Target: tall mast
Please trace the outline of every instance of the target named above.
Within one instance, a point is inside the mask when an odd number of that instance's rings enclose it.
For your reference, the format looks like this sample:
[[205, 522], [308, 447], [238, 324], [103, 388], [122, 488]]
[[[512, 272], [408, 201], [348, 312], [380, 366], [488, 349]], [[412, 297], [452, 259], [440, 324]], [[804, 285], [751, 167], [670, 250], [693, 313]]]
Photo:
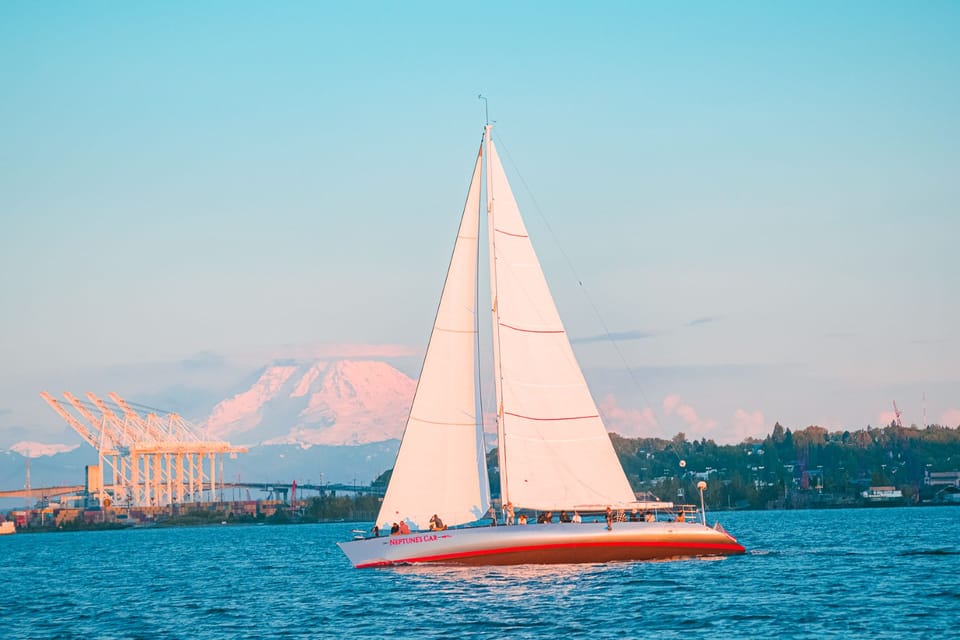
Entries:
[[500, 476], [501, 504], [509, 502], [506, 463], [502, 387], [502, 374], [500, 357], [499, 313], [498, 306], [496, 253], [495, 240], [495, 195], [492, 188], [493, 182], [490, 161], [490, 151], [492, 128], [489, 122], [485, 125], [484, 136], [484, 146], [488, 231], [488, 243], [490, 266], [490, 274], [493, 352], [495, 391], [498, 457]]

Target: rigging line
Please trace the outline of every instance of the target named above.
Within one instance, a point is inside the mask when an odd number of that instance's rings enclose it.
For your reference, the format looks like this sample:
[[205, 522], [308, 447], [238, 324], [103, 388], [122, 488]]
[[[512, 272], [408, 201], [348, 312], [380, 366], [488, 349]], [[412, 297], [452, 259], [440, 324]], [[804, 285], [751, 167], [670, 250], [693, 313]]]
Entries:
[[[481, 366], [480, 301], [480, 282], [479, 277], [481, 252], [480, 248], [481, 224], [483, 205], [482, 191], [478, 189], [476, 240], [474, 290], [474, 338], [475, 356], [474, 383], [476, 398], [477, 415], [475, 420], [479, 422], [479, 441], [480, 450], [478, 454], [482, 461], [478, 460], [477, 465], [482, 468], [481, 479], [483, 485], [480, 489], [482, 507], [482, 497], [487, 496], [487, 502], [492, 501], [489, 474], [487, 468], [486, 431], [485, 414], [483, 408], [483, 379]], [[483, 137], [481, 137], [480, 149], [481, 159], [481, 170], [477, 178], [482, 184], [483, 176], [482, 156], [483, 152]]]
[[600, 312], [583, 283], [572, 262], [560, 243], [559, 239], [542, 210], [533, 192], [530, 188], [512, 157], [507, 146], [498, 131], [496, 136], [498, 142], [504, 151], [525, 190], [528, 194], [538, 214], [553, 238], [554, 242], [558, 248], [580, 289], [599, 322], [605, 335], [615, 350], [628, 374], [641, 395], [645, 404], [651, 408], [656, 425], [659, 426], [661, 421], [654, 406], [647, 397], [635, 373], [628, 363], [617, 341], [613, 336]]
[[491, 171], [490, 151], [492, 144], [492, 128], [488, 123], [485, 129], [484, 161], [488, 255], [490, 263], [490, 275], [492, 326], [491, 331], [493, 346], [493, 354], [495, 412], [496, 418], [501, 501], [510, 501], [509, 490], [509, 473], [507, 468], [506, 435], [505, 415], [503, 413], [503, 372], [500, 333], [499, 327], [501, 320], [499, 305], [499, 295], [496, 250], [496, 207], [495, 194], [491, 193], [493, 182]]
[[126, 403], [133, 408], [147, 410], [154, 413], [161, 415], [168, 415], [175, 412], [169, 410], [156, 408], [129, 400], [126, 400]]

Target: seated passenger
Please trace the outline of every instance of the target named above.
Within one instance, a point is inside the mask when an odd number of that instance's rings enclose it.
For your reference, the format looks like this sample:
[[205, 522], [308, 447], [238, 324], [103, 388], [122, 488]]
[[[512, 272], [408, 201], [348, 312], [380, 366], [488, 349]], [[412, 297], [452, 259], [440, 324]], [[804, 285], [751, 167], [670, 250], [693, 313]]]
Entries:
[[401, 521], [399, 524], [399, 533], [405, 535], [410, 533], [411, 532], [409, 526], [406, 521]]
[[391, 528], [390, 535], [398, 535], [400, 532], [400, 528], [398, 524], [399, 523], [394, 522]]
[[559, 517], [559, 521], [562, 523], [570, 523], [571, 521], [570, 517], [565, 510], [562, 510]]
[[527, 523], [527, 517], [525, 514], [521, 514], [518, 518], [517, 520], [517, 524], [520, 525], [526, 525]]
[[578, 524], [582, 522], [582, 518], [576, 509], [572, 518], [572, 522]]
[[430, 522], [429, 531], [439, 531], [444, 530], [447, 528], [437, 514], [435, 514], [430, 518]]

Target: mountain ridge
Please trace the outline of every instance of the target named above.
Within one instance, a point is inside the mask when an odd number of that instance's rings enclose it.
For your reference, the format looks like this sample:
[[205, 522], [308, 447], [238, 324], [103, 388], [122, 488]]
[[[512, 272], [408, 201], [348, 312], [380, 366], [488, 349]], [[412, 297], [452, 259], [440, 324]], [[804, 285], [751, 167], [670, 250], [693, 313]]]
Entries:
[[250, 387], [218, 402], [198, 425], [206, 436], [215, 439], [227, 439], [261, 445], [292, 444], [307, 447], [315, 445], [353, 446], [397, 439], [401, 437], [416, 385], [416, 381], [386, 362], [374, 360], [323, 359], [300, 362], [283, 361], [269, 364]]

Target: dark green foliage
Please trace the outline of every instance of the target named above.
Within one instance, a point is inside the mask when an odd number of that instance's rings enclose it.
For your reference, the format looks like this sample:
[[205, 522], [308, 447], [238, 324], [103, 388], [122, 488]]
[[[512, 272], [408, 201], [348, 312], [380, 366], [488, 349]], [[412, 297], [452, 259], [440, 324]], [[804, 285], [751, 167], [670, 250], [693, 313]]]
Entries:
[[897, 486], [907, 498], [917, 495], [923, 498], [925, 472], [960, 470], [960, 427], [953, 429], [932, 425], [926, 428], [889, 426], [879, 429], [831, 432], [816, 425], [794, 432], [777, 423], [770, 435], [762, 440], [750, 439], [736, 445], [718, 445], [711, 440], [688, 441], [682, 432], [670, 440], [655, 438], [625, 438], [611, 433], [611, 440], [632, 485], [638, 491], [649, 491], [665, 500], [695, 502], [699, 500], [696, 484], [705, 474], [708, 487], [704, 495], [708, 508], [767, 508], [771, 507], [848, 505], [855, 502], [860, 491], [870, 486]]
[[385, 471], [378, 476], [370, 485], [375, 488], [385, 489], [389, 482], [392, 475], [392, 468]]
[[303, 509], [303, 514], [300, 521], [312, 522], [335, 521], [341, 520], [348, 521], [355, 521], [374, 520], [379, 510], [381, 498], [371, 495], [362, 495], [355, 497], [326, 495], [319, 497], [313, 497], [306, 500]]

